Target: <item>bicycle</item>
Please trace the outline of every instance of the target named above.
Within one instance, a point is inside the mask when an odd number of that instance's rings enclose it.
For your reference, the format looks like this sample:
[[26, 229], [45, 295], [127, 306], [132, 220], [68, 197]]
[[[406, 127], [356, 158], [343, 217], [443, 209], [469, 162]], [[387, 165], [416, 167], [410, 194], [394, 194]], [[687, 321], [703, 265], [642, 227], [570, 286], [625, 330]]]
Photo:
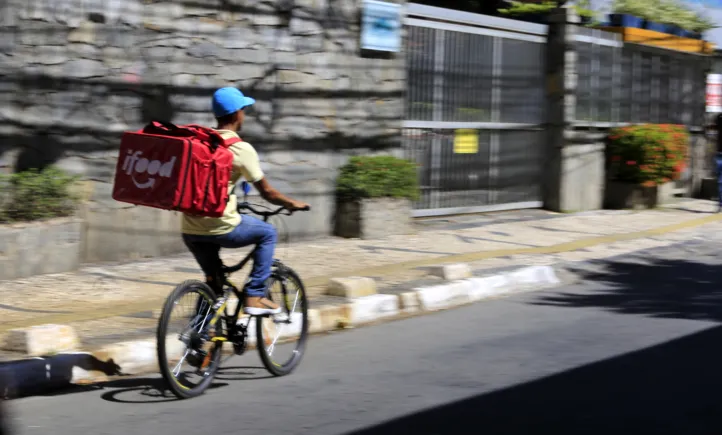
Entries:
[[[274, 376], [288, 375], [297, 367], [303, 356], [308, 336], [308, 301], [303, 282], [298, 274], [279, 260], [274, 259], [271, 275], [266, 285], [266, 297], [281, 305], [283, 313], [270, 316], [240, 316], [246, 294], [229, 279], [232, 274], [243, 269], [252, 258], [256, 248], [240, 262], [232, 267], [222, 266], [224, 282], [222, 295], [217, 296], [207, 283], [197, 280], [188, 280], [177, 286], [166, 299], [157, 327], [157, 356], [161, 373], [171, 391], [181, 400], [202, 395], [211, 384], [220, 366], [223, 343], [231, 342], [236, 355], [242, 355], [247, 349], [252, 327], [251, 321], [256, 318], [255, 326], [256, 346], [264, 366]], [[182, 298], [191, 294], [199, 295], [192, 306], [190, 322], [178, 334], [168, 335], [172, 312]], [[292, 328], [290, 332], [298, 332], [298, 341], [289, 358], [283, 363], [273, 360], [273, 354], [280, 346], [289, 342], [289, 335], [282, 336], [286, 326]], [[282, 214], [291, 216], [294, 212], [281, 207], [273, 211], [261, 211], [248, 204], [245, 199], [238, 206], [239, 213], [249, 211], [263, 218], [264, 222], [274, 216]], [[201, 378], [195, 386], [180, 371], [184, 362], [190, 364], [191, 372]], [[269, 320], [272, 328], [279, 329], [273, 340], [266, 336], [267, 326], [264, 322]], [[229, 303], [233, 294], [237, 297], [238, 302], [232, 314], [228, 313]], [[276, 284], [280, 284], [280, 295], [274, 295], [272, 290]], [[248, 195], [249, 187], [244, 182], [244, 193]], [[289, 288], [295, 288], [295, 296], [289, 293]], [[177, 350], [177, 360], [172, 356]]]

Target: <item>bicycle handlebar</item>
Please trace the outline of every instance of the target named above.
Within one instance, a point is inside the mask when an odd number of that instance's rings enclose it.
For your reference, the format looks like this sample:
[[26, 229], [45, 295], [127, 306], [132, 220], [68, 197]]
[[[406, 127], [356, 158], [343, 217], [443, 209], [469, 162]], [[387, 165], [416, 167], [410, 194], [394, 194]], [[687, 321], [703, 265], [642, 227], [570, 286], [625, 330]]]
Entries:
[[[256, 209], [247, 202], [244, 202], [239, 204], [237, 208], [240, 213], [242, 209], [243, 210], [248, 210], [257, 215], [265, 218], [269, 218], [276, 215], [283, 214], [290, 216], [297, 211], [310, 211], [311, 207], [309, 205], [303, 209], [295, 210], [290, 210], [285, 207], [281, 207], [273, 211], [264, 211]], [[287, 213], [282, 213], [285, 211]]]

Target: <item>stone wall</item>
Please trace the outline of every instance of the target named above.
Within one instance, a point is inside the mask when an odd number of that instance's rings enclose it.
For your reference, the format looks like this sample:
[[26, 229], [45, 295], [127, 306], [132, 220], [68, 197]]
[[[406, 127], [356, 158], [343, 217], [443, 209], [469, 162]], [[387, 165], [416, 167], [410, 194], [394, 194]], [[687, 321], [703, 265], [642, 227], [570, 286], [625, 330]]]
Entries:
[[[209, 110], [211, 93], [219, 86], [235, 85], [259, 102], [249, 115], [242, 136], [257, 147], [269, 180], [282, 191], [313, 204], [313, 213], [295, 215], [286, 221], [294, 237], [310, 237], [330, 233], [333, 210], [333, 184], [336, 169], [351, 154], [397, 151], [403, 106], [405, 72], [403, 55], [380, 57], [362, 57], [359, 50], [360, 2], [353, 0], [301, 0], [289, 1], [201, 0], [157, 1], [127, 0], [0, 0], [0, 167], [7, 172], [51, 163], [86, 177], [87, 203], [81, 213], [88, 222], [83, 261], [104, 261], [166, 254], [184, 249], [178, 235], [178, 220], [175, 214], [128, 206], [112, 201], [110, 192], [120, 132], [139, 128], [152, 118], [182, 123], [213, 124]], [[286, 13], [283, 5], [295, 5]]]

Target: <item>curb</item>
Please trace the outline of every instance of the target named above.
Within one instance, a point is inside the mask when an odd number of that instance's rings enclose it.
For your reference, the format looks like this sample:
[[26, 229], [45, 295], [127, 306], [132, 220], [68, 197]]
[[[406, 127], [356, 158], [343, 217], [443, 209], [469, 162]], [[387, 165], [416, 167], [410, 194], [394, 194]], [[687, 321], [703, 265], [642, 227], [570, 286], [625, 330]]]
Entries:
[[[422, 287], [396, 294], [377, 294], [350, 299], [344, 304], [323, 306], [309, 310], [310, 333], [318, 334], [381, 322], [406, 318], [410, 315], [420, 315], [466, 305], [515, 293], [553, 287], [562, 284], [553, 266], [531, 266], [487, 276], [455, 280], [439, 285]], [[68, 352], [46, 357], [38, 357], [0, 363], [0, 397], [15, 398], [46, 393], [77, 385], [89, 385], [107, 382], [113, 377], [157, 373], [159, 369], [156, 357], [156, 340], [152, 338], [111, 344], [93, 352]], [[249, 351], [255, 346], [255, 332], [249, 329]], [[224, 353], [232, 353], [230, 347], [225, 347]]]

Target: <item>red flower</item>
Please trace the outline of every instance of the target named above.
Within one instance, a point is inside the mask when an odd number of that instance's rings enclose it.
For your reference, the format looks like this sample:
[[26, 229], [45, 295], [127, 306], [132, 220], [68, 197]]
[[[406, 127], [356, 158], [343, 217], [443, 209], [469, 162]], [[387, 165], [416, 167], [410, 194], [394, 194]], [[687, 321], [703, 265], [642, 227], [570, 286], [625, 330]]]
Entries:
[[629, 161], [627, 161], [626, 164], [630, 166], [634, 165], [638, 162], [631, 160]]
[[613, 155], [615, 156], [612, 156], [612, 161], [615, 161], [616, 162], [621, 160], [621, 156], [617, 155]]

